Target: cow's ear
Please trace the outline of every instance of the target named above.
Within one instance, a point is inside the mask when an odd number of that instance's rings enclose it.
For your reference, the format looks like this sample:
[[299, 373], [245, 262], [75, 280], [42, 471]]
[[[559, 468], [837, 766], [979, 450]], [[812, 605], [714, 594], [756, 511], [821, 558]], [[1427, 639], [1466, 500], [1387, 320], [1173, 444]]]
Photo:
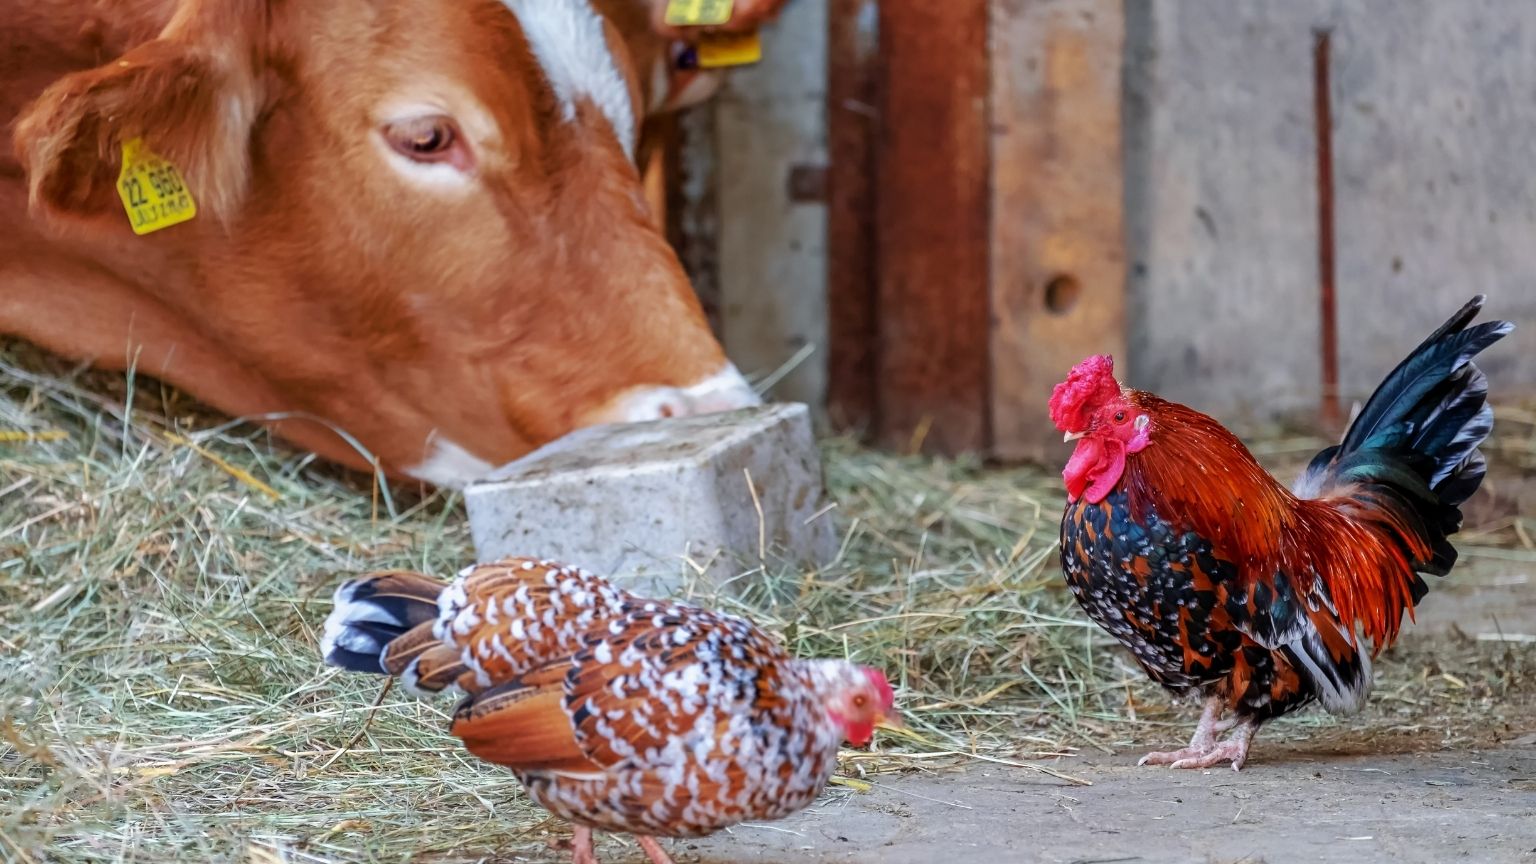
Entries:
[[681, 110], [701, 103], [709, 99], [719, 90], [724, 78], [720, 70], [679, 69], [669, 59], [663, 73], [653, 76], [658, 83], [648, 94], [648, 116], [665, 114]]
[[124, 142], [141, 137], [148, 149], [180, 169], [202, 213], [225, 220], [239, 207], [250, 177], [250, 132], [261, 102], [256, 68], [264, 16], [256, 3], [185, 1], [161, 36], [100, 67], [71, 74], [52, 84], [24, 111], [15, 128], [15, 148], [27, 170], [33, 212], [52, 217], [92, 219], [121, 208], [115, 190]]

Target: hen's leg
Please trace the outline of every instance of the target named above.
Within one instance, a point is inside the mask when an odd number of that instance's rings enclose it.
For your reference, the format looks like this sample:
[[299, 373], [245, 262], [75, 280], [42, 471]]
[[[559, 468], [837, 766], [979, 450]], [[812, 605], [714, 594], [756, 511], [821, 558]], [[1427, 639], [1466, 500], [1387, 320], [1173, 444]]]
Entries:
[[593, 834], [591, 828], [582, 826], [573, 826], [573, 864], [598, 864], [593, 847]]
[[673, 860], [664, 850], [654, 837], [637, 835], [636, 839], [653, 864], [674, 864]]
[[1202, 757], [1216, 747], [1215, 735], [1231, 727], [1235, 721], [1220, 719], [1225, 709], [1224, 700], [1218, 696], [1212, 696], [1206, 700], [1199, 723], [1187, 747], [1176, 751], [1160, 751], [1148, 753], [1139, 760], [1138, 765], [1155, 764], [1153, 765], [1173, 764], [1183, 760]]

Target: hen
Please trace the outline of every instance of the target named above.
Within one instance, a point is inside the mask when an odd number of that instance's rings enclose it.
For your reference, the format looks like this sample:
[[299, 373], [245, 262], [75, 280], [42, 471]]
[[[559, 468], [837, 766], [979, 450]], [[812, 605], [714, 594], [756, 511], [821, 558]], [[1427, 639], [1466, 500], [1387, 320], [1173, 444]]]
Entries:
[[591, 829], [633, 833], [655, 864], [670, 860], [654, 838], [701, 836], [742, 821], [780, 818], [811, 804], [834, 770], [839, 743], [867, 744], [877, 724], [893, 716], [893, 692], [882, 672], [838, 660], [797, 660], [748, 620], [686, 605], [638, 598], [583, 570], [546, 561], [513, 559], [466, 569], [450, 585], [410, 572], [386, 572], [343, 583], [325, 625], [321, 648], [327, 663], [347, 669], [396, 676], [411, 690], [432, 693], [455, 687], [468, 694], [456, 710], [450, 729], [476, 757], [513, 769], [534, 801], [575, 826], [574, 862], [594, 863]]
[[1502, 320], [1469, 327], [1484, 302], [1479, 295], [1436, 331], [1386, 377], [1355, 418], [1339, 444], [1319, 452], [1290, 491], [1275, 481], [1230, 432], [1202, 412], [1117, 384], [1109, 356], [1089, 357], [1052, 391], [1051, 419], [1077, 447], [1063, 473], [1069, 501], [1061, 528], [1062, 562], [1070, 589], [1089, 617], [1124, 644], [1153, 679], [1175, 693], [1203, 695], [1204, 711], [1188, 748], [1147, 754], [1140, 762], [1202, 768], [1227, 761], [1240, 770], [1254, 733], [1264, 722], [1316, 701], [1336, 713], [1360, 708], [1371, 685], [1371, 658], [1396, 639], [1402, 619], [1428, 591], [1421, 574], [1446, 575], [1458, 556], [1447, 538], [1461, 527], [1460, 505], [1479, 487], [1486, 465], [1478, 448], [1492, 429], [1486, 377], [1470, 359], [1514, 329]]

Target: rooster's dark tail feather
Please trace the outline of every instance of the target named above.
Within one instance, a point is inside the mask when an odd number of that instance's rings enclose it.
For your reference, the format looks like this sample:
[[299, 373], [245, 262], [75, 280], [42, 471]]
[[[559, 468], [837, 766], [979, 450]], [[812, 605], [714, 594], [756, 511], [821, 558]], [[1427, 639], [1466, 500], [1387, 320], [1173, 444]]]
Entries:
[[[1413, 351], [1380, 383], [1338, 444], [1316, 455], [1294, 487], [1299, 495], [1318, 498], [1346, 487], [1359, 490], [1376, 502], [1396, 501], [1406, 521], [1419, 531], [1433, 553], [1430, 560], [1418, 562], [1419, 571], [1444, 576], [1457, 559], [1447, 537], [1461, 528], [1460, 505], [1477, 490], [1487, 468], [1479, 447], [1492, 430], [1492, 409], [1486, 403], [1489, 382], [1472, 358], [1515, 329], [1511, 322], [1495, 321], [1469, 326], [1483, 306], [1484, 296], [1477, 295]], [[1413, 594], [1416, 602], [1424, 590], [1421, 582]]]

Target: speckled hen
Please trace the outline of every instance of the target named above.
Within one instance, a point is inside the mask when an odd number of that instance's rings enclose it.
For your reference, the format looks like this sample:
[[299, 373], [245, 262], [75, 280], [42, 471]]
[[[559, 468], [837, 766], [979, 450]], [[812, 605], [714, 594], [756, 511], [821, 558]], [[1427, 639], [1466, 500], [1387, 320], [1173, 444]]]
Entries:
[[455, 687], [468, 694], [455, 712], [451, 730], [475, 756], [512, 769], [535, 801], [575, 826], [575, 864], [594, 863], [591, 829], [633, 833], [655, 864], [670, 860], [654, 838], [702, 836], [745, 820], [778, 819], [810, 804], [829, 779], [841, 740], [865, 745], [880, 722], [895, 722], [892, 689], [881, 672], [841, 660], [794, 660], [775, 640], [742, 618], [677, 603], [639, 598], [582, 569], [534, 559], [513, 559], [466, 569], [449, 585], [420, 574], [390, 571], [347, 582], [338, 588], [320, 647], [327, 663], [347, 669], [393, 675], [414, 691], [436, 692]]
[[1205, 696], [1204, 712], [1188, 748], [1148, 754], [1142, 762], [1198, 769], [1223, 762], [1242, 767], [1253, 734], [1262, 723], [1316, 701], [1335, 713], [1357, 710], [1371, 686], [1371, 657], [1396, 639], [1402, 621], [1429, 589], [1420, 574], [1446, 575], [1457, 558], [1448, 537], [1461, 527], [1460, 505], [1478, 488], [1486, 467], [1478, 448], [1492, 429], [1486, 378], [1471, 359], [1514, 329], [1507, 321], [1470, 326], [1484, 300], [1478, 296], [1429, 337], [1381, 383], [1337, 445], [1319, 452], [1290, 491], [1265, 472], [1239, 440], [1209, 416], [1145, 392], [1120, 387], [1109, 356], [1088, 357], [1053, 393], [1050, 406], [1054, 422], [1077, 446], [1063, 473], [1069, 500], [1062, 522], [1061, 554], [1068, 585], [1089, 616], [1126, 646], [1151, 677], [1175, 693]]

